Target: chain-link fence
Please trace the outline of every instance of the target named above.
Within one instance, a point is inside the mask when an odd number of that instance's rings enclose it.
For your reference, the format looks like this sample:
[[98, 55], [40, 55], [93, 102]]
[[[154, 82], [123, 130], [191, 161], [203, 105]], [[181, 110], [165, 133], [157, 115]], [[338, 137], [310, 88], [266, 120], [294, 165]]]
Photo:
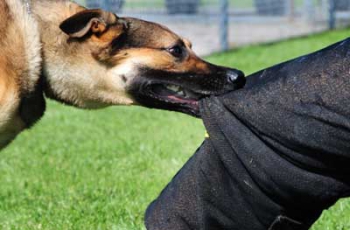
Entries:
[[255, 43], [269, 42], [297, 36], [304, 35], [321, 31], [338, 26], [346, 26], [350, 24], [350, 0], [74, 0], [77, 2], [90, 8], [103, 8], [115, 12], [121, 16], [129, 16], [157, 22], [165, 25], [180, 35], [189, 39], [193, 42], [195, 51], [202, 55], [229, 48]]

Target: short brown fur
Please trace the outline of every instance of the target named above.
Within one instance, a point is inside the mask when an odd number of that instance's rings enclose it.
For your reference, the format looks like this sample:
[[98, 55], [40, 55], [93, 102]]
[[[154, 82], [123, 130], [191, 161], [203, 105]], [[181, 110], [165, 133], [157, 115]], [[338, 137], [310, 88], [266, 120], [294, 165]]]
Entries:
[[[91, 109], [101, 108], [111, 105], [131, 105], [136, 104], [154, 108], [161, 108], [178, 111], [187, 112], [191, 114], [197, 112], [198, 106], [196, 101], [201, 93], [205, 94], [221, 92], [226, 84], [225, 76], [217, 77], [216, 74], [226, 72], [225, 68], [214, 66], [198, 58], [191, 49], [191, 43], [173, 33], [166, 27], [153, 23], [131, 18], [119, 18], [115, 14], [101, 10], [88, 10], [68, 0], [27, 0], [31, 14], [28, 13], [25, 4], [20, 0], [1, 0], [0, 5], [0, 45], [1, 49], [0, 64], [0, 148], [5, 146], [13, 140], [23, 129], [31, 127], [43, 114], [45, 110], [44, 92], [48, 97], [76, 107]], [[167, 99], [163, 100], [164, 95], [154, 96], [147, 86], [163, 84], [167, 86], [169, 82], [186, 87], [196, 92], [196, 99], [186, 98], [180, 98], [181, 103], [173, 102], [169, 103]], [[212, 76], [211, 84], [202, 84], [208, 76]], [[176, 47], [181, 49], [182, 55], [176, 54]], [[176, 91], [170, 98], [176, 98]]]

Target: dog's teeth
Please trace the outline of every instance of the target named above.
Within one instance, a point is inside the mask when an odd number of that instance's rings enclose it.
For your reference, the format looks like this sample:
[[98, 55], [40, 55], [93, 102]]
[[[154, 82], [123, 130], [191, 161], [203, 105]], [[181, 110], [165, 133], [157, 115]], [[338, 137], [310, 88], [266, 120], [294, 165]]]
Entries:
[[177, 92], [178, 94], [178, 95], [182, 96], [186, 96], [185, 92], [181, 90]]
[[181, 90], [179, 86], [173, 85], [167, 85], [166, 88], [170, 90], [175, 92], [179, 92]]
[[192, 92], [188, 90], [185, 90], [186, 99], [187, 98], [196, 98], [196, 95]]
[[174, 86], [173, 89], [176, 93], [177, 92], [181, 91], [181, 88], [178, 86]]

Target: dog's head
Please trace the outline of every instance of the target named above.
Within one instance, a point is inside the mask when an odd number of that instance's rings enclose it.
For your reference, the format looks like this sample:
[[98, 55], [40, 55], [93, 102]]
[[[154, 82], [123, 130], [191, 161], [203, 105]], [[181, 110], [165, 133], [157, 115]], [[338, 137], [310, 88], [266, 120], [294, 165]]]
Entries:
[[[62, 31], [68, 35], [68, 43], [83, 43], [97, 62], [105, 66], [107, 74], [99, 76], [99, 80], [111, 84], [105, 94], [113, 94], [113, 91], [118, 91], [117, 98], [121, 95], [128, 98], [128, 103], [141, 105], [147, 107], [178, 111], [197, 116], [199, 115], [198, 102], [203, 97], [214, 94], [220, 94], [240, 88], [245, 84], [244, 74], [239, 70], [218, 66], [208, 63], [196, 56], [192, 49], [189, 41], [178, 36], [165, 27], [158, 24], [132, 18], [120, 18], [111, 13], [100, 10], [83, 10], [61, 23], [60, 27]], [[95, 90], [102, 90], [105, 88], [101, 87]]]

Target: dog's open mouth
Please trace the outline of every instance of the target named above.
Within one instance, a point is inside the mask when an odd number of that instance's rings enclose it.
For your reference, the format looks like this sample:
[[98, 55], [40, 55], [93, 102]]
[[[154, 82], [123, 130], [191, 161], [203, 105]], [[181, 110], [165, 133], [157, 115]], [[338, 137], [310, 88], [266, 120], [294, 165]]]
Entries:
[[162, 109], [182, 112], [194, 116], [199, 117], [199, 100], [206, 96], [204, 93], [199, 93], [179, 85], [164, 83], [153, 83], [145, 85], [139, 89], [138, 93], [132, 95], [135, 97], [135, 98], [141, 105], [153, 108], [157, 108]]
[[189, 104], [198, 105], [198, 100], [200, 100], [203, 96], [188, 89], [184, 88], [180, 86], [168, 84], [162, 85], [164, 84], [156, 84], [151, 86], [151, 92], [156, 96], [163, 100], [175, 103], [182, 103]]
[[232, 76], [227, 73], [221, 71], [214, 72], [214, 74], [198, 75], [191, 73], [173, 73], [161, 71], [152, 71], [148, 70], [142, 77], [135, 78], [128, 89], [128, 93], [133, 97], [135, 103], [145, 107], [161, 109], [185, 113], [196, 117], [200, 117], [200, 100], [211, 95], [219, 95], [243, 87], [245, 80], [243, 73], [237, 72], [237, 78], [234, 82], [229, 80], [227, 76]]
[[168, 84], [154, 84], [148, 86], [149, 90], [148, 92], [150, 97], [154, 98], [154, 99], [159, 101], [158, 104], [164, 103], [167, 109], [179, 111], [187, 113], [195, 116], [199, 116], [199, 100], [205, 96], [205, 95], [198, 93], [178, 85]]

